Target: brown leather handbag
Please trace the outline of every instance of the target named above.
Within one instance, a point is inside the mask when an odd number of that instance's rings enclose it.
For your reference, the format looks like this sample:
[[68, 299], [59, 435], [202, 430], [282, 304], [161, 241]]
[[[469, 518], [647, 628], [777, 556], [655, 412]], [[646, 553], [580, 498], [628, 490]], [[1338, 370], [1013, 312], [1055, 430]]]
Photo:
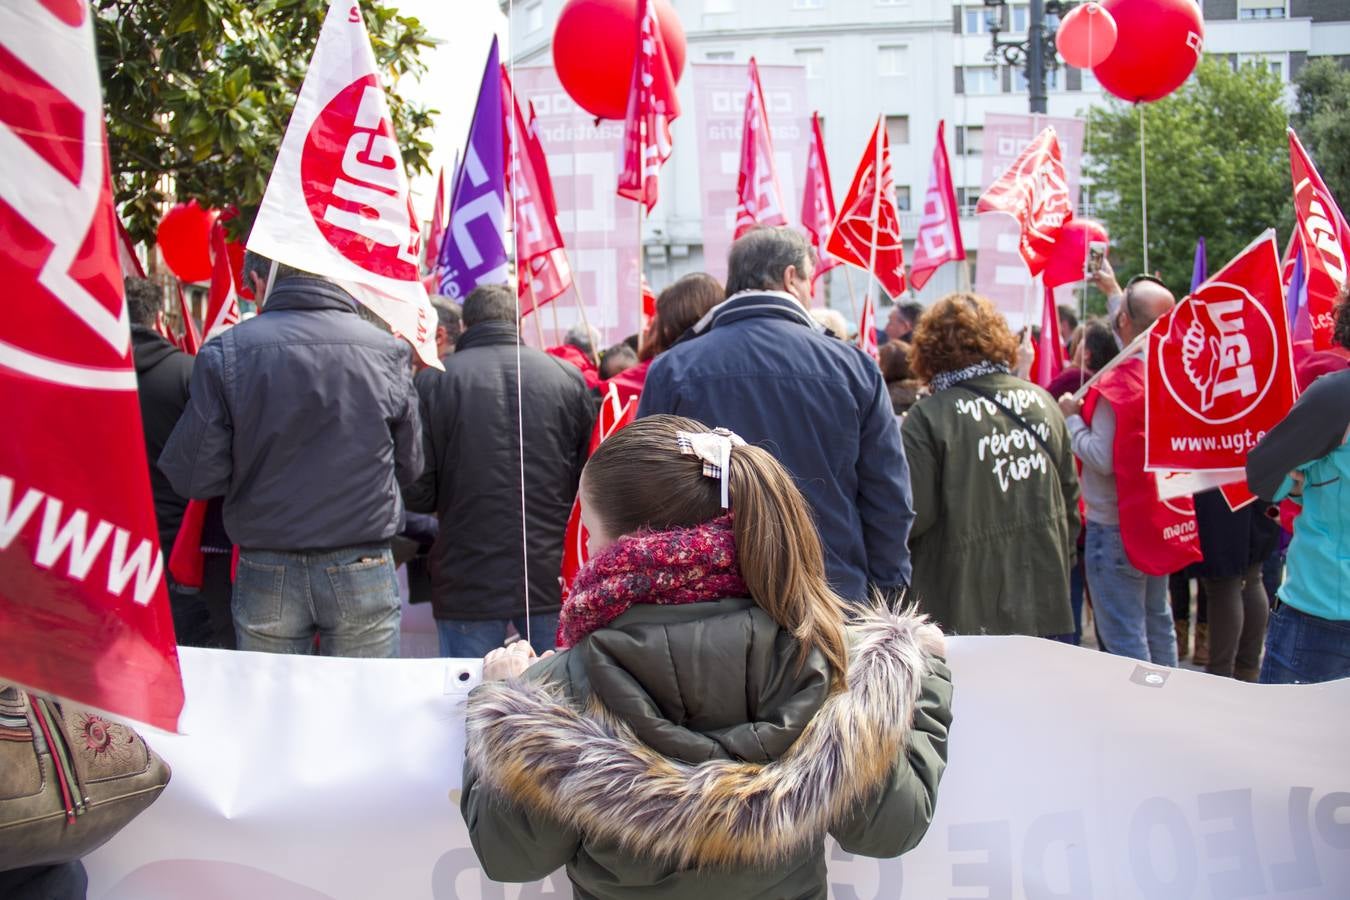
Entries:
[[0, 871], [26, 866], [55, 864], [78, 859], [102, 845], [157, 798], [171, 777], [169, 767], [132, 728], [71, 704], [62, 704], [0, 684]]

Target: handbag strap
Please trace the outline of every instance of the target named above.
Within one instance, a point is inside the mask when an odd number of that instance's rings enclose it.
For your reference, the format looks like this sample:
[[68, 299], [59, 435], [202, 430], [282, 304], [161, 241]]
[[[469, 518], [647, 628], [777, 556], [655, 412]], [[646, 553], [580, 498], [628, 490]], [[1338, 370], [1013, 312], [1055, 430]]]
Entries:
[[1012, 409], [997, 399], [996, 395], [965, 383], [954, 386], [970, 392], [990, 402], [1017, 423], [1035, 439], [1047, 456], [1051, 465], [1057, 467], [1057, 457], [1046, 441], [1034, 427]]

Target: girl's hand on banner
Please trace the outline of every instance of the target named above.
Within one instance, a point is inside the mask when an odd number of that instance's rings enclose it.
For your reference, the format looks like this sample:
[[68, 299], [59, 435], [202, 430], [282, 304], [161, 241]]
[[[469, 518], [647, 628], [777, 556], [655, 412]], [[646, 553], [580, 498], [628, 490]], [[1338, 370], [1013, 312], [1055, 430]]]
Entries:
[[533, 649], [527, 641], [519, 640], [507, 646], [494, 649], [485, 657], [483, 669], [483, 681], [504, 680], [522, 675], [534, 662], [554, 656], [554, 650], [546, 651], [542, 656], [536, 657]]

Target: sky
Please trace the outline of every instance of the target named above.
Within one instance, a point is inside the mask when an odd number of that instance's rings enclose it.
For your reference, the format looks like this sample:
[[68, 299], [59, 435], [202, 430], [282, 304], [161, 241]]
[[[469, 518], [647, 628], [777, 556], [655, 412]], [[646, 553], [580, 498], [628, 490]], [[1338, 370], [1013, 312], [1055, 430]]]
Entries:
[[465, 141], [492, 35], [499, 34], [503, 61], [507, 58], [508, 45], [507, 20], [495, 0], [389, 0], [402, 14], [418, 17], [431, 38], [440, 42], [435, 49], [423, 52], [428, 72], [417, 81], [406, 79], [398, 85], [398, 92], [409, 100], [440, 111], [430, 141], [435, 148], [431, 158], [433, 174], [414, 177], [412, 184], [414, 208], [420, 220], [428, 220], [434, 199], [436, 173], [443, 165], [447, 170], [447, 180], [457, 150]]

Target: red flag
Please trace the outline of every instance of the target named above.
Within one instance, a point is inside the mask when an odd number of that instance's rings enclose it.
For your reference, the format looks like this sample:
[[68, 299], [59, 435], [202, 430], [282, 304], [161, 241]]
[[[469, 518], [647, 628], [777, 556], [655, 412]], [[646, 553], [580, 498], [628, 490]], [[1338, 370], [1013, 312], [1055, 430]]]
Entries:
[[122, 278], [95, 51], [94, 16], [85, 2], [29, 4], [0, 31], [0, 116], [11, 137], [0, 156], [0, 272], [13, 314], [0, 316], [0, 570], [0, 678], [166, 729], [176, 728], [183, 695], [150, 485]]
[[752, 55], [749, 62], [749, 85], [746, 96], [737, 192], [738, 202], [733, 239], [737, 239], [756, 226], [778, 226], [787, 224], [782, 193], [776, 174], [770, 130], [756, 60]]
[[180, 341], [180, 346], [186, 352], [195, 356], [203, 342], [201, 334], [191, 314], [187, 300], [180, 281], [175, 281], [179, 303], [180, 314], [183, 321], [183, 331]]
[[849, 191], [832, 227], [826, 248], [841, 261], [850, 263], [872, 272], [888, 295], [893, 298], [905, 291], [903, 248], [888, 139], [879, 116], [872, 136], [860, 161]]
[[1318, 350], [1328, 349], [1333, 345], [1334, 315], [1333, 310], [1337, 296], [1350, 278], [1350, 228], [1342, 212], [1305, 151], [1294, 131], [1291, 127], [1288, 131], [1296, 222], [1307, 257], [1307, 305], [1312, 327], [1313, 347]]
[[660, 167], [669, 157], [672, 149], [670, 125], [681, 113], [674, 78], [658, 23], [656, 4], [651, 0], [638, 0], [638, 52], [635, 56], [624, 129], [623, 167], [618, 184], [618, 195], [643, 203], [649, 213], [658, 200], [658, 175]]
[[1062, 372], [1064, 366], [1063, 347], [1059, 326], [1058, 311], [1055, 302], [1053, 288], [1044, 287], [1043, 313], [1036, 355], [1036, 364], [1033, 377], [1036, 384], [1043, 388], [1048, 387], [1052, 380]]
[[512, 117], [507, 123], [506, 137], [508, 176], [506, 183], [513, 200], [514, 228], [518, 266], [518, 288], [522, 316], [553, 300], [572, 285], [571, 274], [554, 211], [551, 185], [545, 187], [549, 174], [541, 145], [523, 119], [506, 66], [501, 66], [503, 104], [507, 106], [506, 115]]
[[[637, 396], [630, 397], [626, 403], [620, 403], [618, 389], [613, 385], [609, 385], [593, 428], [588, 454], [593, 454], [603, 441], [634, 420], [638, 400]], [[581, 502], [579, 494], [574, 501], [565, 533], [564, 552], [560, 578], [565, 601], [575, 575], [588, 558], [586, 547], [588, 534], [581, 522]]]
[[550, 216], [556, 221], [558, 213], [558, 207], [545, 152], [538, 131], [539, 126], [535, 109], [532, 100], [527, 102], [529, 116], [528, 121], [526, 147], [530, 163], [538, 176], [537, 185], [541, 199]]
[[1145, 384], [1145, 468], [1153, 470], [1210, 471], [1244, 468], [1248, 451], [1290, 410], [1297, 394], [1288, 324], [1283, 307], [1278, 250], [1272, 229], [1251, 244], [1221, 270], [1157, 322], [1149, 336]]
[[922, 215], [915, 241], [915, 255], [910, 272], [910, 284], [914, 290], [919, 290], [942, 264], [966, 259], [959, 223], [959, 212], [957, 207], [944, 135], [944, 122], [939, 120], [936, 141]]
[[213, 225], [211, 234], [212, 270], [205, 327], [205, 340], [211, 339], [240, 321], [240, 311], [235, 286], [237, 281], [227, 246], [225, 228], [218, 222]]
[[425, 250], [426, 270], [435, 272], [444, 231], [444, 214], [445, 202], [444, 198], [445, 178], [445, 173], [443, 167], [438, 174], [434, 203]]
[[874, 304], [870, 292], [864, 298], [859, 327], [858, 341], [860, 349], [873, 359], [879, 361], [879, 349], [876, 336]]
[[640, 276], [641, 309], [639, 334], [645, 336], [651, 321], [655, 315], [657, 299], [644, 274]]
[[812, 136], [808, 154], [804, 185], [801, 221], [817, 256], [817, 262], [813, 277], [813, 293], [816, 279], [840, 262], [825, 250], [829, 234], [836, 212], [818, 112], [812, 112]]
[[1020, 227], [1019, 251], [1032, 276], [1040, 274], [1046, 267], [1059, 230], [1072, 217], [1073, 213], [1061, 151], [1054, 128], [1048, 126], [1030, 144], [1002, 176], [979, 197], [976, 213], [1001, 212], [1014, 216]]
[[124, 277], [134, 276], [143, 278], [147, 275], [134, 249], [134, 243], [119, 216], [116, 220], [119, 241], [118, 246], [118, 252], [120, 268]]

